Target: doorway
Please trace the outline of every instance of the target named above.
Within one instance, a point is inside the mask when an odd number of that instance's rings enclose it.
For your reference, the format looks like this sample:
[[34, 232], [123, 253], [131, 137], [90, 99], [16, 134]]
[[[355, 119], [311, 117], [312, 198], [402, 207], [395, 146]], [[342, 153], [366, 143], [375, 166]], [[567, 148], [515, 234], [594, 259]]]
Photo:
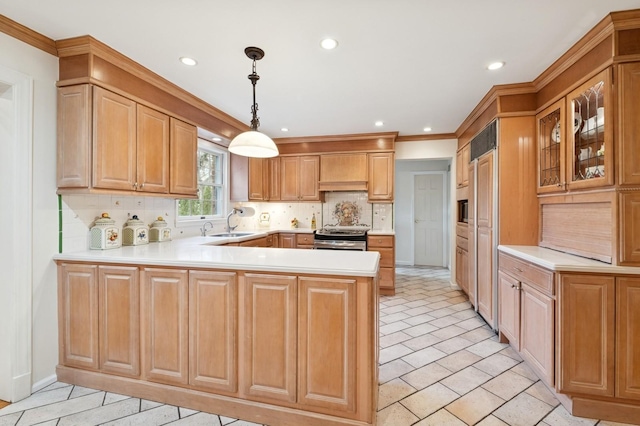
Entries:
[[2, 144], [3, 165], [0, 169], [0, 199], [5, 201], [0, 209], [0, 223], [10, 224], [3, 236], [3, 247], [0, 257], [0, 268], [3, 272], [3, 278], [0, 282], [0, 310], [3, 314], [3, 319], [0, 323], [0, 400], [15, 402], [31, 394], [32, 330], [32, 202], [31, 198], [32, 168], [32, 79], [22, 73], [0, 66], [0, 140]]
[[446, 196], [446, 177], [444, 172], [431, 172], [414, 174], [414, 205], [413, 209], [414, 223], [414, 265], [447, 267], [446, 235], [447, 237], [446, 218], [447, 203]]

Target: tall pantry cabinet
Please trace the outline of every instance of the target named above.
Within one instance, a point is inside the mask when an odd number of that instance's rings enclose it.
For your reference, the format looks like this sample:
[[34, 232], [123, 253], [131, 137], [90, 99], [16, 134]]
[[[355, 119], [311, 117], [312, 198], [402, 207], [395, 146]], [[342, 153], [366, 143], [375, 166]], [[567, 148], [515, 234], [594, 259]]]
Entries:
[[470, 300], [475, 301], [475, 307], [490, 326], [497, 329], [497, 246], [501, 244], [520, 245], [536, 245], [538, 236], [538, 216], [535, 174], [536, 169], [535, 120], [532, 116], [499, 118], [476, 135], [471, 141], [471, 158], [469, 182], [469, 237], [468, 264]]

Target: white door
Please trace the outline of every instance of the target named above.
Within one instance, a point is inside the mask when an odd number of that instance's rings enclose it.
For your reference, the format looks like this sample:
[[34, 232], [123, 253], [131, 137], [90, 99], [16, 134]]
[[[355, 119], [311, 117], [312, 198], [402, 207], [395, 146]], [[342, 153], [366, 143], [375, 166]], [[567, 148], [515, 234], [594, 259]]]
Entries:
[[446, 259], [444, 247], [445, 239], [445, 180], [444, 173], [431, 173], [414, 175], [414, 264], [429, 266], [446, 266]]
[[0, 223], [6, 225], [0, 255], [0, 266], [3, 276], [0, 282], [0, 310], [3, 316], [0, 326], [0, 399], [7, 401], [17, 401], [29, 395], [31, 390], [31, 338], [32, 312], [31, 305], [32, 279], [31, 275], [32, 232], [31, 173], [32, 82], [30, 78], [18, 72], [0, 66], [0, 137], [3, 165], [0, 169]]

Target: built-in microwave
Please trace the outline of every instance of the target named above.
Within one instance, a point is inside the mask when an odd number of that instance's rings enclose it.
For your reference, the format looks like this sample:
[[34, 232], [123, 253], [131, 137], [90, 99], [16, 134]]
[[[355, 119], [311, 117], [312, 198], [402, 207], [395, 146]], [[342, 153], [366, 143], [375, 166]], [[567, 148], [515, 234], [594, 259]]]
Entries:
[[458, 220], [456, 221], [466, 223], [468, 222], [468, 200], [459, 200], [458, 203]]

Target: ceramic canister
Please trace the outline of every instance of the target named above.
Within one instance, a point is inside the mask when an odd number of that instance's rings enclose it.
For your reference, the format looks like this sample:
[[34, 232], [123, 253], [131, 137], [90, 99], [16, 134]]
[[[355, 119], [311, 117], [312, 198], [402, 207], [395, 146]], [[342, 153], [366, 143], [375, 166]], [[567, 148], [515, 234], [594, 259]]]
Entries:
[[90, 249], [109, 249], [121, 247], [120, 231], [119, 227], [115, 226], [115, 220], [111, 219], [108, 213], [102, 213], [101, 217], [96, 220], [94, 225], [90, 231]]
[[149, 233], [149, 238], [150, 242], [158, 242], [167, 241], [171, 240], [171, 228], [169, 228], [166, 221], [162, 217], [158, 217], [157, 220], [152, 223]]
[[141, 245], [149, 243], [149, 228], [143, 221], [139, 219], [137, 215], [133, 215], [125, 224], [123, 231], [123, 245], [127, 246], [132, 245]]

